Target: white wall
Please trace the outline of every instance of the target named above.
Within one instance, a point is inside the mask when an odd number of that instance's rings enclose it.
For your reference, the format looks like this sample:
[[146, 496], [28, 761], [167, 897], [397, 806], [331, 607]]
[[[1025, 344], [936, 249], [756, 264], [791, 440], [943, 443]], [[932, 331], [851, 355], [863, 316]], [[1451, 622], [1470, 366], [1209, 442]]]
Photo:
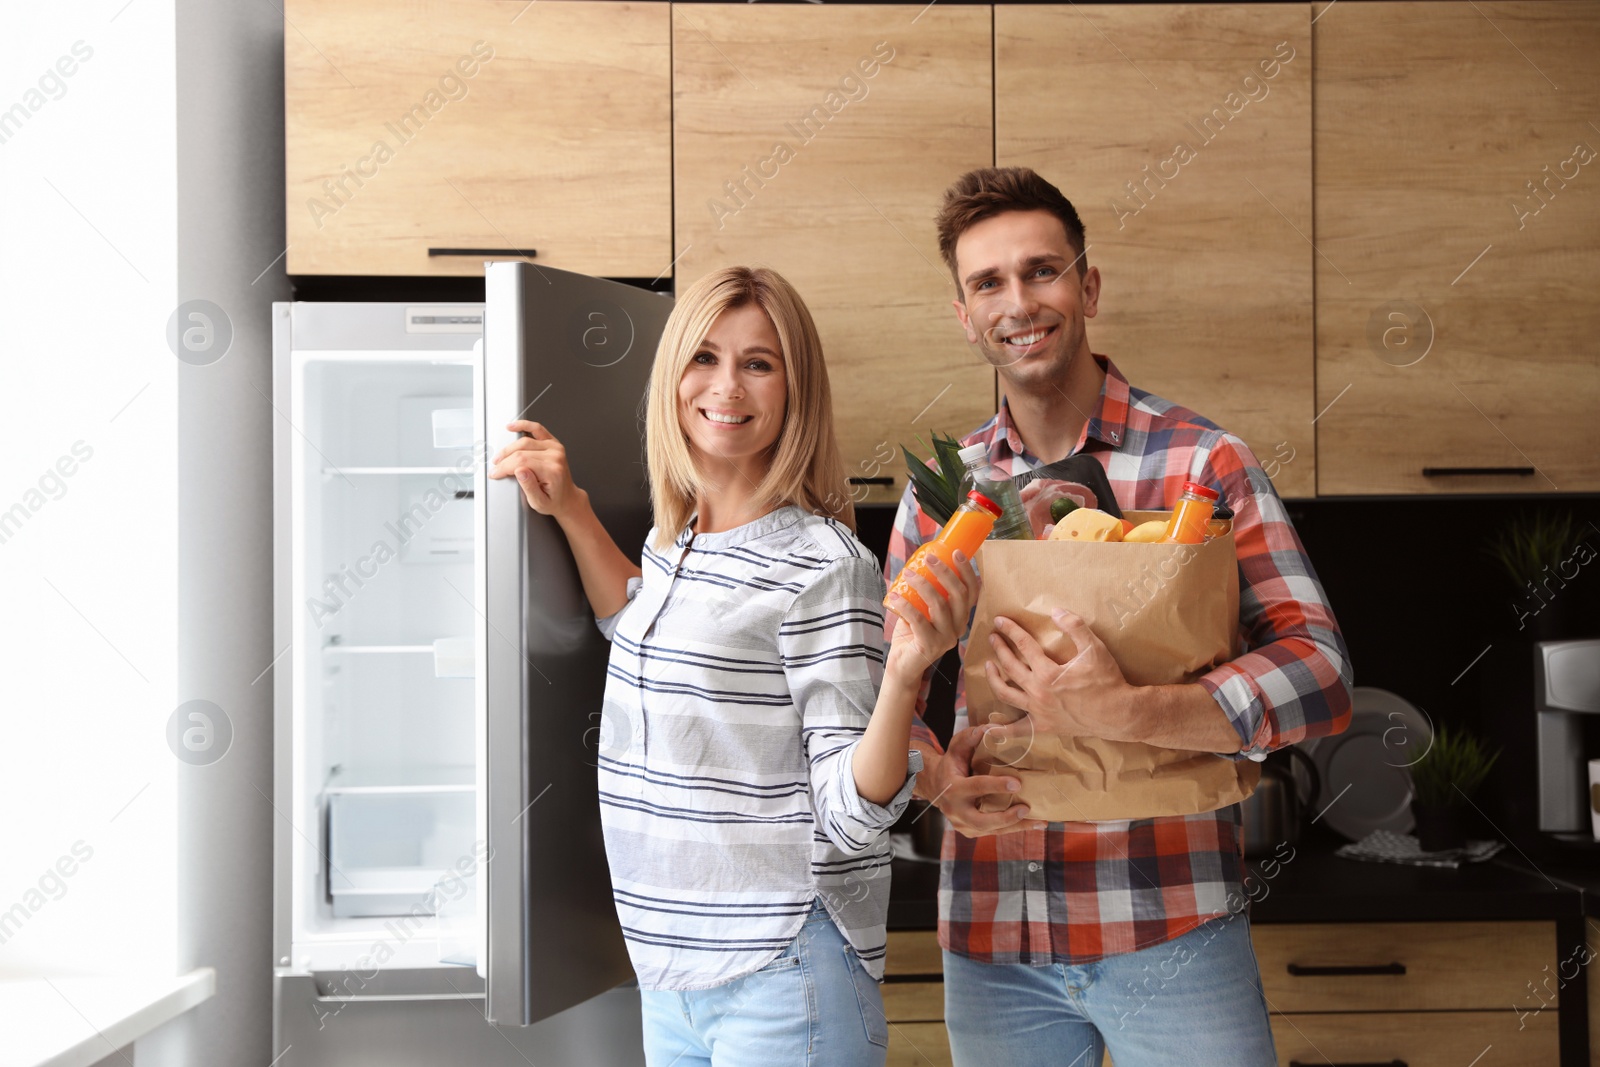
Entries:
[[177, 705], [177, 361], [164, 338], [177, 297], [173, 0], [98, 0], [69, 4], [8, 4], [0, 8], [0, 367], [0, 809], [0, 975], [147, 969], [171, 974], [176, 966], [176, 759], [166, 744], [165, 725]]

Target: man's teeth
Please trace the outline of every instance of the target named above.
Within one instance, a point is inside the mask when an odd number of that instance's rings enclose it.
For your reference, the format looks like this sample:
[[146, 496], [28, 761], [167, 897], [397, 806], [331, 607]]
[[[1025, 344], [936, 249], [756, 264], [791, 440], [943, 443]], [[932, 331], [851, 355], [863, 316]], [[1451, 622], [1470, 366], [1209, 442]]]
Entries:
[[1044, 330], [1040, 330], [1026, 335], [1013, 335], [1005, 339], [1005, 343], [1017, 346], [1027, 346], [1037, 342], [1045, 337], [1048, 331]]
[[707, 411], [701, 412], [709, 419], [715, 422], [727, 424], [741, 424], [748, 421], [754, 416], [746, 416], [728, 415]]

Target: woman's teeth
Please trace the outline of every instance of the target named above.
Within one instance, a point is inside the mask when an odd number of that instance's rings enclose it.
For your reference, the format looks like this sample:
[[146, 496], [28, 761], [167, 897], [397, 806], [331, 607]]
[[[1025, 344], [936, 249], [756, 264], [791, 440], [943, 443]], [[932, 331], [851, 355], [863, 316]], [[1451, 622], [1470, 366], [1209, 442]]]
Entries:
[[745, 423], [754, 417], [749, 415], [741, 416], [723, 414], [709, 411], [702, 409], [702, 413], [705, 417], [714, 422], [733, 425]]

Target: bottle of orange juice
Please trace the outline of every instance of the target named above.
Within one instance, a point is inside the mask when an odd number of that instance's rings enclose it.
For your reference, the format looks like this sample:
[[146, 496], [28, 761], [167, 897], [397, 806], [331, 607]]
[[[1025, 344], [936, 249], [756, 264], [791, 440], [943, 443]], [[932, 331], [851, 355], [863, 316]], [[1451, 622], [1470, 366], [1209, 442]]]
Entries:
[[1174, 508], [1167, 527], [1165, 543], [1200, 544], [1209, 538], [1208, 528], [1219, 494], [1206, 486], [1191, 482], [1184, 482], [1182, 494]]
[[970, 561], [987, 538], [1001, 514], [1001, 507], [975, 489], [933, 539], [917, 549], [890, 587], [889, 594], [899, 594], [926, 617], [930, 617], [926, 603], [907, 581], [907, 575], [914, 573], [928, 580], [941, 594], [949, 595], [928, 571], [924, 556], [930, 553], [954, 568], [953, 555], [958, 550]]

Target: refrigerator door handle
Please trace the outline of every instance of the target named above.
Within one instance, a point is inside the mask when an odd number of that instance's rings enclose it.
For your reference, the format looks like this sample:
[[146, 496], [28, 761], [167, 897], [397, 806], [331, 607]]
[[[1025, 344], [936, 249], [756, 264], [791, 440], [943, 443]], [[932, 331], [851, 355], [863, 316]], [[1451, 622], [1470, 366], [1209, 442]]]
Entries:
[[426, 968], [373, 972], [369, 977], [358, 970], [313, 973], [313, 1001], [342, 1004], [439, 1001], [484, 1000], [486, 995], [483, 981], [469, 968]]
[[313, 1000], [323, 1003], [349, 1003], [426, 1001], [483, 1000], [487, 997], [482, 991], [469, 993], [402, 994], [380, 995], [315, 995]]
[[[531, 1022], [528, 984], [527, 849], [519, 816], [526, 802], [524, 712], [526, 646], [523, 633], [522, 605], [527, 595], [525, 571], [526, 533], [519, 482], [512, 478], [484, 484], [485, 493], [476, 501], [485, 535], [482, 602], [485, 606], [484, 668], [486, 715], [483, 760], [485, 776], [483, 861], [479, 876], [485, 887], [484, 973], [487, 988], [486, 1019], [498, 1025], [525, 1026]], [[523, 325], [519, 281], [514, 275], [487, 270], [483, 375], [486, 459], [494, 454], [506, 423], [517, 416], [524, 387], [521, 347]]]

